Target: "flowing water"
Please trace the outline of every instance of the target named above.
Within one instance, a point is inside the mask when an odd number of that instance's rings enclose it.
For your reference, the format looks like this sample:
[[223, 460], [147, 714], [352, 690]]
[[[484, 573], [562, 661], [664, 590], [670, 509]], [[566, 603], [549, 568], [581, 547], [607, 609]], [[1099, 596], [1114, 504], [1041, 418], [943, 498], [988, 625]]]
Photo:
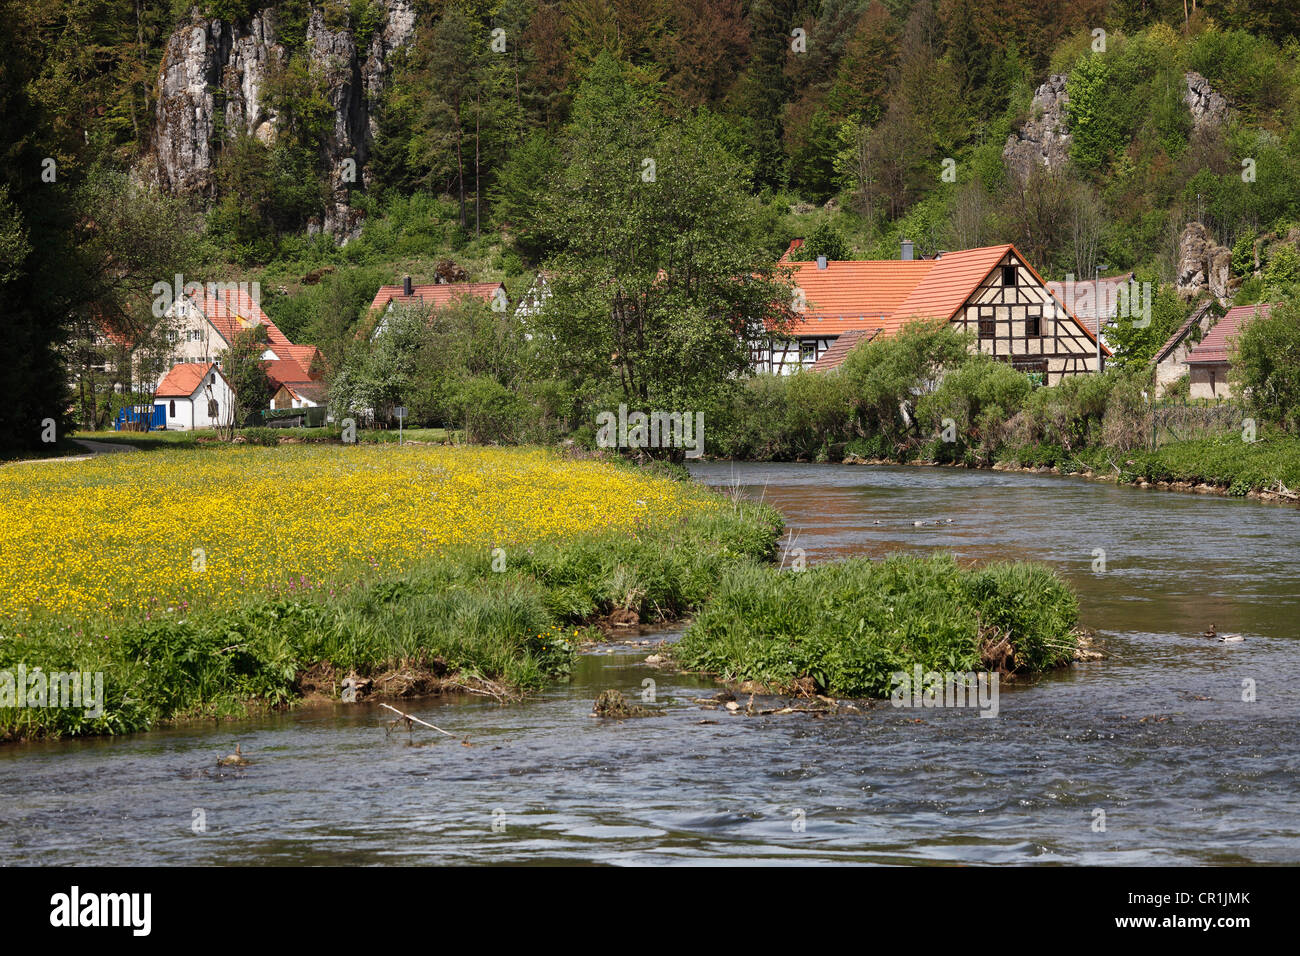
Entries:
[[[1246, 501], [1139, 490], [1040, 475], [856, 466], [704, 464], [693, 469], [702, 480], [766, 499], [786, 514], [792, 540], [812, 561], [904, 551], [950, 550], [963, 559], [1033, 559], [1056, 566], [1079, 592], [1083, 623], [1099, 631], [1108, 658], [1001, 688], [998, 717], [985, 720], [976, 709], [902, 709], [879, 703], [857, 716], [734, 716], [693, 703], [718, 689], [706, 680], [661, 672], [644, 663], [648, 649], [613, 645], [582, 656], [570, 681], [523, 705], [505, 707], [477, 698], [415, 702], [407, 710], [458, 735], [452, 740], [428, 730], [386, 733], [387, 712], [365, 704], [304, 710], [244, 723], [191, 726], [114, 739], [76, 740], [0, 748], [0, 837], [5, 863], [329, 864], [558, 862], [663, 863], [692, 861], [1162, 864], [1300, 862], [1300, 569], [1300, 511]], [[637, 696], [652, 677], [663, 716], [617, 722], [589, 718], [593, 698], [609, 686]], [[238, 739], [253, 763], [239, 770], [215, 767]], [[1246, 640], [1224, 645], [1201, 636], [1211, 623]]]

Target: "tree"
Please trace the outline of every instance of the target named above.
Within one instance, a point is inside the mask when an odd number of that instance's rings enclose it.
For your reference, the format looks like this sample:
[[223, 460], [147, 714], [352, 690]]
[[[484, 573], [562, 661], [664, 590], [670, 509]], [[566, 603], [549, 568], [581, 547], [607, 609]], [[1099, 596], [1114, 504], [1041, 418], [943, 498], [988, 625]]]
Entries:
[[841, 233], [824, 222], [806, 239], [800, 251], [802, 261], [811, 261], [823, 256], [832, 261], [841, 261], [849, 259], [851, 254], [847, 241]]
[[1266, 314], [1245, 321], [1239, 335], [1228, 343], [1232, 355], [1231, 376], [1252, 412], [1262, 421], [1276, 422], [1291, 434], [1300, 434], [1300, 299], [1292, 297], [1276, 305]]
[[562, 239], [562, 249], [547, 262], [553, 297], [537, 321], [537, 338], [552, 341], [557, 366], [616, 385], [628, 402], [663, 410], [701, 408], [708, 397], [733, 387], [749, 367], [749, 345], [786, 321], [789, 288], [778, 280], [758, 227], [757, 207], [744, 193], [751, 170], [726, 149], [719, 121], [704, 112], [689, 116], [669, 127], [657, 129], [638, 106], [643, 96], [613, 57], [602, 55], [594, 63], [577, 96], [564, 149], [564, 171], [547, 201], [552, 234]]
[[69, 363], [76, 377], [77, 414], [81, 428], [102, 428], [110, 414], [113, 394], [146, 397], [169, 365], [173, 321], [165, 316], [156, 288], [161, 279], [174, 296], [175, 275], [191, 275], [198, 261], [199, 220], [182, 200], [164, 196], [117, 170], [96, 166], [75, 192], [77, 208], [83, 212], [74, 232], [79, 261], [77, 303], [70, 318]]
[[268, 343], [266, 327], [260, 324], [236, 333], [222, 360], [222, 371], [234, 394], [230, 430], [232, 438], [234, 427], [244, 427], [254, 413], [269, 408], [273, 392], [262, 357]]

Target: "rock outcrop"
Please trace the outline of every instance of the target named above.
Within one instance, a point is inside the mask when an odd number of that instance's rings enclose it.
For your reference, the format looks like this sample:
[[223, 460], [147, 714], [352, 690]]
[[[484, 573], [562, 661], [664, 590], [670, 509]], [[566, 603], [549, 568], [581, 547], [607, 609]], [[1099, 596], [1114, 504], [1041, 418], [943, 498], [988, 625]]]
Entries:
[[1176, 285], [1178, 293], [1185, 298], [1194, 298], [1203, 291], [1208, 291], [1223, 303], [1230, 300], [1238, 282], [1232, 278], [1232, 255], [1229, 249], [1216, 243], [1204, 225], [1198, 222], [1191, 222], [1185, 228], [1179, 240], [1179, 257]]
[[[212, 196], [217, 158], [224, 142], [241, 130], [270, 143], [276, 135], [277, 119], [265, 96], [268, 80], [289, 58], [280, 37], [277, 10], [272, 5], [240, 21], [204, 20], [196, 6], [167, 42], [159, 75], [158, 101], [145, 168], [163, 188], [171, 192]], [[344, 240], [359, 233], [359, 219], [348, 203], [349, 189], [365, 187], [370, 146], [376, 131], [375, 104], [385, 85], [387, 56], [414, 36], [415, 12], [412, 0], [384, 0], [388, 16], [360, 47], [349, 29], [330, 29], [321, 6], [311, 5], [303, 49], [313, 74], [321, 76], [334, 113], [332, 129], [322, 143], [320, 163], [335, 191], [322, 220], [308, 225]]]
[[1212, 88], [1208, 80], [1195, 71], [1185, 74], [1186, 90], [1183, 99], [1188, 108], [1192, 118], [1194, 128], [1222, 125], [1227, 118], [1228, 106], [1227, 100]]
[[1066, 85], [1067, 77], [1063, 74], [1053, 74], [1037, 90], [1031, 106], [1031, 115], [1022, 128], [1009, 136], [1003, 152], [1003, 159], [1007, 169], [1023, 180], [1029, 177], [1035, 168], [1055, 169], [1065, 165], [1068, 159], [1071, 138], [1068, 131], [1066, 110], [1068, 103]]

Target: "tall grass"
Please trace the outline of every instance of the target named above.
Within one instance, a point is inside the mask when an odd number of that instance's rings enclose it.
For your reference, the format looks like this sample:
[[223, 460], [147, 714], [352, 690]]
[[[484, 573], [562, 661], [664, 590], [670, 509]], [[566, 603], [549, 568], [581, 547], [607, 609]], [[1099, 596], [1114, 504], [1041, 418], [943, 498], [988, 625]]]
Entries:
[[950, 555], [923, 557], [896, 555], [878, 563], [864, 558], [813, 567], [798, 573], [754, 566], [741, 567], [726, 576], [713, 597], [672, 652], [686, 668], [712, 673], [728, 680], [752, 680], [776, 689], [789, 689], [809, 677], [819, 692], [846, 696], [885, 697], [890, 689], [890, 674], [920, 665], [926, 670], [967, 672], [983, 669], [982, 653], [987, 641], [1010, 635], [1015, 669], [1030, 672], [1066, 664], [1073, 655], [1078, 608], [1073, 592], [1048, 568], [1025, 564], [994, 564], [978, 570], [961, 569]]
[[767, 506], [740, 504], [652, 533], [595, 535], [562, 541], [548, 541], [506, 553], [504, 570], [493, 570], [493, 555], [482, 550], [456, 550], [415, 564], [404, 574], [330, 596], [309, 594], [290, 599], [259, 599], [219, 611], [141, 621], [32, 621], [0, 640], [0, 671], [14, 672], [21, 662], [27, 670], [97, 672], [104, 674], [105, 713], [94, 719], [78, 708], [0, 707], [0, 740], [51, 735], [112, 734], [143, 730], [162, 722], [195, 715], [236, 716], [255, 708], [282, 706], [299, 696], [299, 676], [322, 663], [339, 673], [372, 676], [392, 667], [414, 664], [444, 675], [492, 680], [521, 692], [536, 691], [571, 667], [575, 628], [620, 607], [636, 610], [646, 619], [669, 619], [702, 606], [727, 571], [772, 558], [781, 527], [780, 515]]

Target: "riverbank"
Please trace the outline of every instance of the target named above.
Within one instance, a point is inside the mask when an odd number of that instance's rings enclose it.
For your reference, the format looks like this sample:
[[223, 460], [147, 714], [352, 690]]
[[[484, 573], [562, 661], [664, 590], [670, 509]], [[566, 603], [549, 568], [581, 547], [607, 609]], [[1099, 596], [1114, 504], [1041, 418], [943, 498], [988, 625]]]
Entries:
[[614, 533], [544, 541], [513, 551], [503, 568], [487, 551], [463, 549], [415, 564], [405, 571], [341, 592], [252, 601], [232, 609], [120, 622], [32, 622], [0, 644], [0, 672], [33, 674], [102, 674], [101, 707], [56, 706], [42, 694], [27, 707], [0, 707], [0, 739], [128, 733], [194, 717], [233, 718], [282, 707], [306, 697], [338, 699], [350, 686], [356, 699], [405, 697], [451, 692], [482, 693], [515, 700], [567, 675], [584, 632], [616, 614], [620, 621], [670, 622], [702, 605], [723, 574], [736, 565], [770, 559], [780, 530], [780, 517], [761, 505], [740, 504], [689, 517], [675, 526], [637, 535]]
[[1068, 452], [1057, 446], [1036, 445], [1003, 450], [994, 461], [975, 460], [949, 461], [917, 457], [893, 460], [845, 455], [842, 464], [905, 465], [966, 468], [1058, 474], [1144, 488], [1248, 498], [1300, 506], [1300, 439], [1273, 435], [1249, 443], [1236, 436], [1168, 443], [1155, 450], [1122, 451], [1101, 447]]
[[64, 469], [18, 464], [0, 472], [0, 608], [0, 739], [131, 732], [189, 716], [235, 716], [285, 705], [307, 694], [339, 694], [346, 679], [364, 693], [416, 693], [455, 687], [518, 697], [565, 674], [580, 630], [614, 614], [621, 620], [669, 620], [698, 606], [733, 562], [770, 559], [780, 528], [780, 515], [759, 505], [736, 502], [652, 468], [565, 458], [538, 449], [300, 448], [168, 449], [145, 455], [108, 455]]

